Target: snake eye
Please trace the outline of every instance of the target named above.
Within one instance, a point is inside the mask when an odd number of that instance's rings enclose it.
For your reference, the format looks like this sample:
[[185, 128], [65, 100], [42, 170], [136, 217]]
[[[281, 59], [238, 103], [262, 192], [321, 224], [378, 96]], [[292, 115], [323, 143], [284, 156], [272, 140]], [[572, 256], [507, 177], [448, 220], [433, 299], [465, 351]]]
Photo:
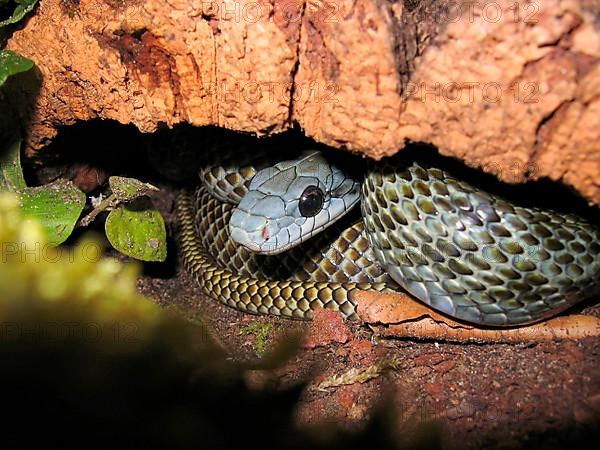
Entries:
[[321, 210], [323, 206], [324, 202], [324, 194], [322, 190], [316, 186], [312, 185], [306, 188], [303, 192], [300, 198], [299, 203], [299, 210], [302, 216], [307, 217], [312, 217], [318, 214]]

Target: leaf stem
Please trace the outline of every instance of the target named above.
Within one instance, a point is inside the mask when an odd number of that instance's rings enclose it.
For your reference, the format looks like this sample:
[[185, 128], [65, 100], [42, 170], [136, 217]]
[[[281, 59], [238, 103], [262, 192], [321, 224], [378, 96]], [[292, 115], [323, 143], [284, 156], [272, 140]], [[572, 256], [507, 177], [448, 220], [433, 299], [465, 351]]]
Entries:
[[113, 193], [104, 199], [88, 214], [79, 221], [77, 225], [79, 227], [83, 227], [88, 226], [100, 213], [109, 208], [115, 207], [119, 202], [117, 196]]

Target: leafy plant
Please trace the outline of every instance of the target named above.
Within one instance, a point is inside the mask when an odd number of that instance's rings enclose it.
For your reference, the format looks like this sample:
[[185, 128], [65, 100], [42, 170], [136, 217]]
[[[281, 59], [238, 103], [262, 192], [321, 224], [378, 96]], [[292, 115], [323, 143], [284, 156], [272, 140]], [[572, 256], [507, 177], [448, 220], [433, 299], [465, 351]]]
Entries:
[[16, 23], [23, 19], [28, 13], [32, 11], [37, 4], [38, 0], [0, 0], [0, 6], [7, 5], [10, 3], [16, 4], [12, 13], [7, 19], [0, 21], [0, 30], [3, 28]]
[[105, 226], [105, 231], [111, 245], [119, 251], [131, 257], [145, 261], [163, 261], [166, 257], [166, 229], [161, 215], [154, 207], [147, 194], [158, 189], [153, 186], [131, 178], [119, 177], [110, 177], [109, 182], [112, 193], [97, 204], [89, 214], [78, 222], [86, 202], [86, 195], [70, 181], [61, 179], [39, 187], [28, 187], [25, 182], [20, 163], [20, 139], [8, 138], [7, 149], [0, 158], [0, 191], [16, 192], [24, 217], [34, 218], [42, 225], [50, 245], [55, 246], [64, 242], [71, 234], [76, 226], [87, 226], [103, 211], [110, 210]]
[[166, 231], [163, 218], [153, 205], [147, 194], [158, 189], [150, 184], [131, 178], [114, 176], [109, 178], [109, 184], [112, 194], [100, 202], [88, 216], [84, 217], [80, 223], [84, 226], [100, 212], [106, 209], [111, 209], [105, 223], [106, 236], [113, 247], [126, 255], [145, 261], [164, 261], [166, 257]]
[[[61, 179], [40, 187], [28, 187], [25, 182], [20, 163], [20, 140], [13, 129], [0, 129], [0, 136], [9, 136], [4, 142], [0, 141], [0, 191], [16, 192], [24, 217], [37, 219], [44, 229], [50, 245], [55, 246], [64, 242], [71, 234], [76, 226], [87, 226], [104, 210], [110, 211], [105, 224], [105, 232], [111, 244], [117, 250], [134, 258], [146, 261], [164, 261], [166, 257], [166, 232], [164, 222], [160, 214], [146, 195], [157, 188], [134, 179], [121, 177], [111, 177], [109, 181], [112, 194], [99, 202], [87, 216], [78, 222], [86, 202], [86, 195], [70, 181]], [[10, 50], [0, 50], [0, 88], [9, 77], [32, 69], [34, 62]], [[9, 17], [0, 22], [0, 32], [19, 21], [35, 7], [37, 0], [0, 0], [0, 8], [6, 9], [10, 4], [14, 4], [14, 9]]]
[[[30, 70], [34, 66], [33, 61], [20, 55], [13, 51], [4, 49], [0, 49], [0, 87], [4, 84], [9, 77], [16, 74]], [[4, 9], [8, 9], [10, 4], [15, 5], [11, 15], [5, 19], [0, 21], [0, 45], [1, 45], [7, 28], [11, 25], [15, 24], [23, 19], [28, 13], [32, 11], [39, 0], [0, 0], [0, 11]]]
[[65, 241], [74, 229], [77, 220], [85, 204], [85, 194], [78, 189], [72, 182], [65, 180], [59, 180], [42, 187], [27, 187], [23, 175], [20, 164], [20, 143], [19, 139], [13, 139], [9, 146], [0, 159], [0, 191], [9, 191], [17, 194], [24, 217], [29, 218], [35, 217], [43, 227], [50, 244], [55, 246]]
[[0, 86], [2, 86], [10, 76], [30, 70], [33, 66], [33, 61], [21, 56], [10, 50], [0, 50]]

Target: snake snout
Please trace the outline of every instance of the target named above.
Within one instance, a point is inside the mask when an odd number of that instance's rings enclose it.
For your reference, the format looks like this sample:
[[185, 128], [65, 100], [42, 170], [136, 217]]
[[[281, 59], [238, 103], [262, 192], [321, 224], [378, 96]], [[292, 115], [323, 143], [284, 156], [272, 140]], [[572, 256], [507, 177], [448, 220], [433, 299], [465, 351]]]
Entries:
[[238, 244], [245, 247], [249, 250], [253, 252], [260, 252], [262, 245], [266, 241], [262, 239], [257, 240], [257, 236], [259, 236], [262, 232], [250, 234], [243, 230], [239, 228], [233, 227], [230, 226], [230, 236], [233, 241]]
[[232, 240], [238, 244], [243, 246], [254, 252], [260, 251], [263, 243], [268, 239], [269, 233], [265, 233], [265, 229], [268, 229], [267, 221], [264, 217], [256, 216], [240, 210], [235, 209], [231, 217], [229, 223], [229, 233]]
[[271, 254], [275, 253], [279, 250], [274, 238], [278, 233], [277, 223], [271, 220], [242, 211], [234, 210], [229, 223], [229, 234], [231, 239], [237, 244], [242, 246], [255, 253], [264, 254]]

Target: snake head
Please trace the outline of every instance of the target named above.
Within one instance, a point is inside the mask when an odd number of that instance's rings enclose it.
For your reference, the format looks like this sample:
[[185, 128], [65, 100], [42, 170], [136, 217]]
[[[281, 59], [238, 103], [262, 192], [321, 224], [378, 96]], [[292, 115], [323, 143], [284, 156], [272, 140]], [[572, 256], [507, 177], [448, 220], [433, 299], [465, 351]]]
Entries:
[[258, 172], [251, 181], [248, 192], [233, 211], [229, 224], [230, 237], [237, 243], [256, 253], [270, 255], [278, 254], [303, 242], [326, 228], [345, 215], [360, 199], [360, 183], [326, 160], [319, 151], [308, 151], [296, 160], [282, 162]]

